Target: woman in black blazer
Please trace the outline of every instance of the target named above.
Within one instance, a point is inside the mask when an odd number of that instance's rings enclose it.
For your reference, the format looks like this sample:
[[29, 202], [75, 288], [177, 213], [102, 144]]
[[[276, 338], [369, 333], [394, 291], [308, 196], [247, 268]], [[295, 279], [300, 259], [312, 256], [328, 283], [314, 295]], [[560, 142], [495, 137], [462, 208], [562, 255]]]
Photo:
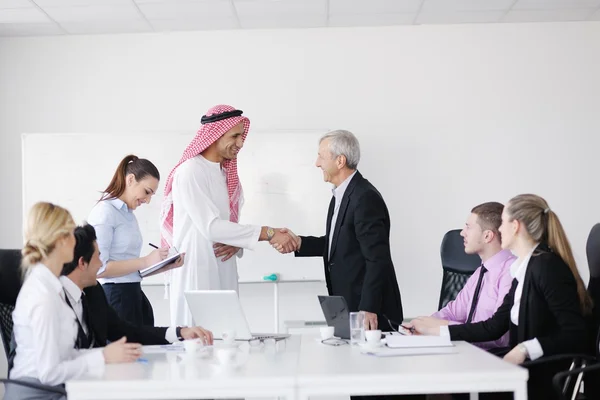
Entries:
[[[432, 335], [449, 334], [452, 340], [464, 340], [470, 342], [482, 342], [498, 339], [508, 331], [510, 336], [509, 345], [511, 350], [504, 356], [505, 360], [519, 365], [528, 359], [533, 360], [541, 357], [567, 353], [585, 352], [587, 345], [587, 336], [584, 316], [590, 313], [592, 304], [576, 266], [571, 247], [558, 217], [549, 207], [546, 201], [537, 195], [526, 194], [513, 197], [504, 209], [500, 230], [503, 248], [511, 250], [518, 258], [511, 267], [511, 274], [514, 278], [512, 286], [503, 303], [490, 319], [478, 323], [448, 326], [442, 328], [430, 326], [423, 320], [415, 319], [410, 323], [418, 333]], [[531, 368], [528, 389], [530, 399], [551, 399], [555, 397], [551, 384], [552, 377], [562, 366]]]

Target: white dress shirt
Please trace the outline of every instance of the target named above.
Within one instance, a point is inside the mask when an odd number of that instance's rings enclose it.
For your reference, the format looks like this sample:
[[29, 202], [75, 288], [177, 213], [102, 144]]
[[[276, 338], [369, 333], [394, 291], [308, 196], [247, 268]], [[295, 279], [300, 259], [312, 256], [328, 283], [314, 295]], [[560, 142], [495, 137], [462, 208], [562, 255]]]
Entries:
[[70, 303], [75, 313], [77, 318], [81, 325], [83, 330], [86, 335], [88, 334], [88, 328], [85, 321], [83, 317], [83, 308], [81, 300], [83, 293], [79, 287], [75, 283], [65, 276], [61, 276], [59, 279], [67, 295], [69, 303]]
[[[80, 322], [85, 333], [88, 334], [88, 328], [84, 319], [83, 318], [83, 308], [81, 300], [83, 293], [79, 287], [72, 280], [66, 276], [60, 276], [60, 281], [67, 294], [69, 301], [74, 310], [77, 317]], [[165, 336], [165, 340], [171, 343], [178, 341], [176, 334], [176, 327], [169, 327], [166, 332]]]
[[332, 217], [329, 237], [328, 250], [328, 256], [330, 256], [333, 236], [334, 236], [335, 225], [337, 220], [339, 209], [345, 192], [350, 182], [356, 173], [356, 170], [338, 186], [332, 189], [332, 192], [335, 199], [333, 216]]
[[78, 351], [74, 347], [77, 335], [77, 327], [73, 311], [65, 302], [63, 288], [58, 278], [42, 263], [32, 267], [20, 291], [13, 314], [14, 332], [17, 348], [14, 365], [9, 377], [16, 379], [27, 377], [38, 379], [42, 384], [51, 385], [62, 384], [69, 380], [77, 378], [87, 373], [102, 374], [105, 362], [102, 349]]

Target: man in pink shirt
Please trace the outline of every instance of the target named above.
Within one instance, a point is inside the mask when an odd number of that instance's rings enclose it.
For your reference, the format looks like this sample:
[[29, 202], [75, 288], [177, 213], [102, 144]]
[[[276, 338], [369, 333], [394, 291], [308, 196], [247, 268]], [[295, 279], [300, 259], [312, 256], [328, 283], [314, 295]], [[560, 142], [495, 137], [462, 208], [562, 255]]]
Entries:
[[[504, 206], [496, 202], [489, 202], [477, 206], [473, 208], [461, 233], [464, 239], [465, 253], [470, 254], [478, 254], [482, 261], [482, 266], [478, 268], [468, 280], [455, 299], [430, 317], [418, 317], [429, 324], [438, 326], [452, 324], [474, 323], [489, 319], [496, 311], [502, 303], [505, 296], [509, 291], [513, 279], [510, 274], [510, 267], [517, 258], [508, 250], [502, 250], [500, 234], [498, 230], [501, 224], [501, 216]], [[489, 350], [508, 346], [508, 332], [496, 342], [473, 343], [484, 349]]]

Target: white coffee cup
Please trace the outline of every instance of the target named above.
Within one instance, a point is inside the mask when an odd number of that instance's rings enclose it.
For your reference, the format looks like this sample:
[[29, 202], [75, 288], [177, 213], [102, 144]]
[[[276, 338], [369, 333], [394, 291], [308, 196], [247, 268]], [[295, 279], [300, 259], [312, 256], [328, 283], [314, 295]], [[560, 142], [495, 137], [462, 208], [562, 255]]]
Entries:
[[380, 343], [381, 341], [381, 330], [368, 330], [366, 331], [365, 332], [365, 336], [366, 340], [369, 345], [376, 345]]
[[189, 339], [183, 341], [184, 346], [186, 353], [191, 353], [189, 354], [195, 353], [198, 351], [201, 346], [199, 339]]
[[327, 326], [325, 327], [321, 327], [320, 330], [321, 340], [326, 340], [332, 338], [334, 335], [334, 327]]
[[216, 356], [220, 364], [225, 365], [229, 365], [233, 363], [235, 359], [237, 350], [236, 349], [228, 348], [221, 348], [216, 351]]
[[226, 330], [222, 332], [222, 339], [224, 343], [230, 345], [234, 343], [235, 342], [236, 334], [235, 330]]

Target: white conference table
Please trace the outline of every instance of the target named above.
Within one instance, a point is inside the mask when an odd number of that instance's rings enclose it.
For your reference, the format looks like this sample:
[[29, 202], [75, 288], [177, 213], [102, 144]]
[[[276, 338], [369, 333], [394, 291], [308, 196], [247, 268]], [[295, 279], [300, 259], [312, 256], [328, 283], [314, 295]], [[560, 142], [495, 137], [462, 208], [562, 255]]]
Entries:
[[[238, 348], [237, 354], [240, 361], [236, 367], [222, 367], [214, 355], [206, 357], [190, 357], [184, 352], [176, 352], [172, 351], [154, 354], [143, 354], [148, 363], [111, 364], [106, 366], [103, 375], [99, 377], [89, 376], [67, 382], [66, 387], [69, 400], [146, 399], [187, 399], [265, 397], [280, 397], [292, 400], [295, 398], [295, 380], [300, 344], [300, 336], [293, 336], [272, 346], [252, 347], [245, 341]], [[214, 352], [223, 348], [223, 343], [216, 342]], [[149, 346], [155, 349], [159, 346]]]
[[[222, 367], [214, 357], [190, 357], [179, 351], [144, 355], [148, 363], [107, 365], [101, 377], [88, 376], [67, 382], [66, 388], [69, 400], [160, 399], [246, 398], [257, 397], [279, 397], [294, 400], [305, 400], [312, 396], [457, 393], [462, 392], [472, 393], [496, 391], [514, 392], [516, 400], [527, 400], [527, 369], [511, 365], [467, 343], [455, 342], [454, 352], [449, 354], [378, 357], [362, 354], [359, 348], [347, 345], [330, 346], [319, 343], [314, 335], [292, 335], [287, 341], [252, 349], [247, 343], [240, 346], [238, 353], [240, 361], [235, 368]], [[213, 351], [219, 351], [219, 343]]]
[[378, 357], [361, 353], [360, 349], [347, 346], [328, 346], [320, 343], [313, 337], [303, 335], [297, 375], [298, 399], [305, 400], [311, 396], [340, 395], [426, 394], [453, 393], [514, 392], [514, 400], [526, 400], [528, 372], [525, 368], [512, 365], [466, 342], [454, 342], [454, 353], [448, 354], [412, 355], [385, 357]]

